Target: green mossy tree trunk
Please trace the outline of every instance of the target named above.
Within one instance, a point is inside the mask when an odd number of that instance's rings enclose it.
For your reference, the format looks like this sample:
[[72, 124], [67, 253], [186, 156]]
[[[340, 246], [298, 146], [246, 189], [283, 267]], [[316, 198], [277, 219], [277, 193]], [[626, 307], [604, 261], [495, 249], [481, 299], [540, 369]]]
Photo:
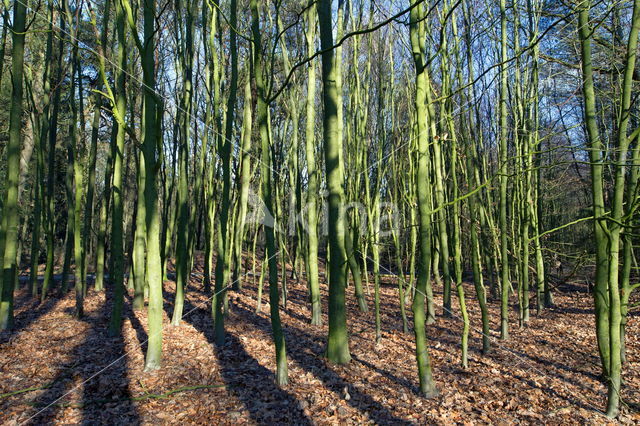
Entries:
[[344, 198], [342, 169], [340, 164], [342, 147], [340, 142], [338, 116], [338, 104], [340, 97], [336, 83], [338, 71], [333, 46], [331, 0], [318, 0], [318, 11], [322, 57], [322, 74], [324, 117], [324, 149], [328, 197], [329, 221], [328, 225], [330, 254], [329, 261], [329, 330], [327, 342], [326, 355], [329, 361], [338, 364], [348, 363], [351, 359], [346, 319], [345, 294], [346, 282], [345, 219], [343, 202]]
[[184, 5], [181, 0], [176, 0], [177, 13], [181, 14], [184, 6], [184, 45], [179, 48], [179, 60], [183, 82], [180, 103], [180, 120], [178, 140], [178, 166], [179, 170], [178, 179], [178, 224], [176, 254], [176, 290], [171, 325], [178, 326], [181, 322], [184, 304], [184, 293], [189, 281], [190, 272], [189, 268], [190, 260], [188, 242], [189, 238], [189, 219], [190, 215], [189, 206], [190, 193], [189, 186], [189, 147], [191, 132], [191, 122], [193, 98], [194, 27], [195, 7], [193, 0], [185, 0]]
[[[307, 226], [307, 236], [306, 257], [308, 274], [307, 279], [309, 288], [312, 310], [311, 325], [322, 325], [320, 290], [318, 274], [318, 232], [317, 199], [319, 187], [318, 171], [316, 167], [315, 150], [315, 133], [316, 111], [315, 107], [317, 62], [312, 60], [308, 65], [307, 78], [306, 118], [305, 137], [305, 152], [307, 176], [308, 181], [306, 202]], [[310, 7], [306, 14], [307, 28], [306, 35], [307, 55], [315, 53], [316, 45], [317, 12], [315, 7]]]
[[18, 211], [18, 192], [20, 168], [20, 153], [23, 104], [24, 48], [26, 24], [26, 4], [20, 1], [15, 1], [13, 12], [11, 82], [12, 92], [9, 114], [9, 139], [6, 150], [6, 193], [2, 207], [3, 223], [2, 231], [4, 236], [2, 282], [0, 294], [0, 330], [9, 330], [13, 325], [13, 296], [17, 272], [16, 256], [18, 241], [19, 216]]
[[[103, 84], [108, 93], [114, 120], [114, 125], [111, 143], [112, 162], [106, 166], [112, 166], [112, 174], [111, 183], [105, 178], [105, 185], [111, 184], [112, 202], [110, 208], [111, 224], [110, 249], [111, 257], [109, 274], [113, 290], [113, 302], [109, 330], [109, 335], [118, 335], [121, 329], [124, 298], [124, 268], [123, 215], [124, 211], [123, 164], [126, 132], [125, 113], [127, 108], [126, 85], [127, 56], [126, 51], [126, 22], [125, 12], [121, 0], [115, 0], [114, 4], [115, 16], [115, 26], [117, 37], [117, 43], [114, 60], [117, 65], [114, 81], [114, 90], [111, 90], [107, 77], [104, 54], [99, 56], [99, 69]], [[107, 47], [101, 43], [99, 52]], [[106, 206], [102, 206], [105, 211], [104, 220], [106, 222]], [[98, 257], [98, 262], [105, 262]], [[106, 199], [102, 202], [107, 203]]]
[[509, 279], [508, 229], [507, 222], [508, 154], [508, 143], [507, 102], [508, 90], [507, 83], [508, 79], [507, 70], [507, 31], [506, 0], [500, 0], [501, 50], [499, 114], [500, 125], [499, 150], [499, 169], [500, 183], [499, 214], [501, 265], [500, 273], [501, 305], [501, 339], [506, 340], [509, 336], [508, 305], [510, 284]]
[[234, 250], [234, 256], [232, 282], [238, 282], [238, 289], [243, 288], [240, 284], [241, 278], [243, 259], [243, 245], [245, 237], [245, 226], [248, 207], [249, 189], [251, 178], [251, 154], [252, 122], [252, 106], [251, 79], [247, 78], [244, 89], [244, 99], [240, 157], [239, 190], [238, 201], [239, 205], [235, 225]]
[[610, 356], [609, 349], [609, 327], [608, 306], [609, 302], [608, 287], [608, 260], [607, 239], [608, 229], [605, 214], [603, 179], [603, 145], [600, 138], [596, 115], [596, 102], [593, 78], [593, 68], [591, 56], [591, 42], [592, 32], [589, 19], [590, 2], [582, 2], [578, 11], [578, 32], [580, 39], [582, 64], [585, 125], [590, 147], [589, 153], [592, 183], [592, 197], [594, 220], [594, 232], [596, 255], [595, 285], [593, 290], [596, 322], [596, 333], [604, 377], [609, 377]]
[[[54, 88], [52, 99], [52, 109], [49, 121], [48, 147], [47, 154], [47, 182], [45, 208], [45, 231], [47, 236], [46, 241], [46, 260], [45, 271], [41, 295], [41, 301], [45, 300], [49, 289], [54, 283], [55, 227], [55, 193], [56, 163], [55, 159], [56, 155], [56, 146], [58, 126], [58, 118], [60, 107], [61, 82], [63, 77], [63, 70], [62, 63], [64, 46], [62, 38], [59, 38], [57, 49], [54, 53], [52, 75], [53, 80], [50, 86]], [[65, 32], [66, 28], [65, 21], [60, 13], [59, 21], [60, 32]], [[55, 25], [52, 25], [52, 31], [56, 31]], [[56, 8], [52, 5], [55, 15]]]
[[[253, 38], [254, 77], [258, 96], [256, 113], [261, 143], [261, 183], [262, 199], [268, 213], [274, 212], [274, 207], [272, 194], [271, 163], [271, 142], [269, 120], [269, 108], [263, 72], [262, 46], [260, 24], [260, 16], [258, 0], [250, 0], [250, 6], [252, 18], [251, 26]], [[269, 296], [271, 323], [276, 355], [276, 382], [280, 387], [288, 384], [288, 372], [286, 350], [286, 344], [281, 323], [279, 309], [279, 299], [277, 253], [275, 237], [275, 227], [278, 222], [273, 223], [265, 223], [264, 227], [266, 243], [266, 258], [264, 262], [268, 264], [269, 282]]]
[[425, 61], [425, 50], [426, 30], [424, 20], [424, 5], [419, 5], [412, 9], [410, 15], [410, 35], [412, 54], [416, 70], [415, 82], [416, 86], [415, 103], [417, 126], [417, 158], [416, 179], [419, 219], [419, 239], [418, 275], [416, 286], [416, 294], [413, 302], [414, 324], [414, 330], [416, 342], [416, 356], [420, 386], [420, 392], [427, 397], [435, 396], [438, 392], [432, 374], [425, 327], [425, 302], [427, 286], [431, 273], [431, 227], [430, 196], [431, 184], [429, 176], [429, 160], [428, 156], [429, 136], [427, 106], [428, 77]]

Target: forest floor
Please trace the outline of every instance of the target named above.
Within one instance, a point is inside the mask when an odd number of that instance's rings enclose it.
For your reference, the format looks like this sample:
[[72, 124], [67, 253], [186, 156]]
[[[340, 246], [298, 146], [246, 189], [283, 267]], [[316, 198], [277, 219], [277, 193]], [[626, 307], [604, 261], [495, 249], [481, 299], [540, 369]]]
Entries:
[[[106, 336], [111, 306], [104, 293], [90, 291], [85, 302], [85, 318], [74, 319], [74, 291], [38, 304], [22, 289], [17, 292], [15, 331], [0, 333], [0, 424], [163, 424], [167, 423], [218, 424], [346, 424], [359, 423], [406, 424], [546, 423], [559, 424], [602, 424], [608, 421], [601, 411], [606, 405], [606, 387], [600, 378], [595, 341], [592, 299], [585, 284], [576, 283], [560, 285], [555, 294], [556, 307], [537, 315], [534, 310], [527, 328], [517, 328], [517, 309], [513, 305], [509, 341], [498, 341], [499, 304], [491, 300], [493, 352], [482, 356], [479, 311], [472, 285], [465, 284], [471, 321], [469, 368], [460, 368], [460, 335], [462, 323], [457, 315], [447, 318], [440, 316], [427, 329], [434, 372], [440, 395], [429, 400], [418, 396], [413, 333], [403, 334], [395, 278], [385, 277], [381, 290], [382, 342], [375, 344], [372, 284], [369, 299], [370, 312], [359, 313], [351, 286], [348, 290], [349, 324], [352, 362], [344, 366], [329, 365], [322, 356], [327, 332], [326, 288], [323, 284], [323, 326], [309, 326], [310, 310], [306, 298], [306, 283], [289, 280], [288, 306], [281, 310], [289, 362], [289, 385], [280, 389], [274, 382], [275, 363], [269, 316], [268, 289], [266, 282], [261, 312], [256, 312], [256, 287], [251, 276], [245, 277], [243, 292], [230, 291], [225, 347], [214, 347], [209, 298], [202, 291], [201, 269], [196, 268], [185, 304], [183, 325], [170, 327], [174, 282], [165, 281], [164, 352], [162, 370], [143, 372], [147, 336], [146, 311], [132, 312], [128, 295], [121, 339]], [[640, 321], [637, 315], [629, 320], [622, 413], [619, 419], [622, 423], [640, 423]], [[437, 303], [441, 307], [441, 294], [436, 287]], [[411, 322], [410, 305], [406, 310]]]

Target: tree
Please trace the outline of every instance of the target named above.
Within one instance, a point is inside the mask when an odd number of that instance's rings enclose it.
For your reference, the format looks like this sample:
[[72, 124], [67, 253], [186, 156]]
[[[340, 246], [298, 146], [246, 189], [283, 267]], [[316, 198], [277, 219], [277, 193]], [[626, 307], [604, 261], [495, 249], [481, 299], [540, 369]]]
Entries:
[[[316, 93], [316, 61], [313, 60], [309, 62], [307, 74], [306, 122], [305, 135], [305, 152], [307, 176], [308, 181], [306, 202], [307, 224], [306, 232], [307, 236], [306, 247], [307, 277], [312, 307], [311, 325], [322, 325], [319, 283], [318, 278], [318, 225], [317, 212], [318, 172], [316, 168], [315, 151], [315, 121], [316, 113], [315, 109]], [[307, 52], [309, 56], [315, 53], [316, 45], [317, 11], [315, 7], [310, 7], [305, 14], [307, 24], [306, 39]]]
[[[179, 158], [178, 208], [178, 225], [176, 255], [176, 296], [171, 324], [176, 326], [180, 324], [182, 318], [184, 302], [184, 293], [189, 280], [190, 273], [189, 268], [190, 263], [188, 246], [189, 234], [189, 198], [190, 198], [188, 181], [189, 147], [192, 117], [194, 42], [194, 30], [195, 4], [190, 0], [186, 0], [185, 11], [184, 46], [181, 47], [182, 53], [178, 58], [183, 76], [183, 86], [182, 97], [180, 101], [180, 125], [178, 141], [179, 145], [178, 152]], [[176, 10], [181, 13], [183, 4], [178, 0], [176, 4]]]
[[593, 223], [596, 246], [596, 271], [594, 293], [597, 338], [604, 373], [608, 381], [608, 392], [607, 415], [615, 418], [618, 414], [621, 384], [621, 325], [622, 321], [619, 279], [619, 262], [620, 236], [624, 226], [623, 220], [625, 197], [626, 162], [631, 139], [627, 133], [630, 115], [632, 80], [636, 62], [638, 37], [640, 30], [640, 1], [634, 0], [631, 24], [627, 45], [621, 99], [621, 106], [616, 138], [617, 161], [614, 166], [613, 206], [610, 214], [605, 212], [603, 176], [604, 161], [603, 152], [604, 148], [596, 119], [596, 97], [594, 88], [593, 69], [591, 51], [592, 28], [589, 22], [590, 2], [584, 2], [577, 5], [578, 19], [578, 31], [581, 47], [584, 111], [584, 117], [590, 149], [590, 164], [592, 184]]
[[326, 356], [332, 362], [339, 364], [347, 363], [351, 360], [346, 321], [345, 297], [346, 277], [345, 229], [345, 216], [343, 206], [343, 180], [340, 153], [342, 149], [339, 132], [338, 113], [338, 103], [340, 98], [336, 84], [337, 74], [340, 70], [336, 66], [335, 52], [332, 48], [333, 42], [331, 11], [331, 0], [320, 0], [317, 5], [318, 13], [322, 54], [322, 78], [324, 113], [323, 121], [324, 135], [324, 152], [328, 193], [329, 227], [329, 270], [330, 274], [329, 285], [329, 332], [327, 341]]
[[[251, 24], [253, 39], [253, 62], [254, 78], [258, 95], [257, 100], [256, 115], [261, 141], [261, 187], [263, 202], [268, 212], [274, 212], [272, 195], [271, 164], [271, 140], [269, 128], [269, 107], [263, 73], [262, 48], [262, 43], [260, 27], [260, 12], [257, 0], [250, 0], [250, 6], [252, 19]], [[276, 355], [276, 383], [282, 387], [288, 383], [288, 374], [285, 338], [282, 329], [279, 310], [279, 300], [277, 254], [275, 243], [275, 229], [276, 223], [265, 223], [264, 227], [266, 243], [266, 259], [264, 263], [268, 264], [269, 296], [271, 323]]]
[[20, 167], [20, 155], [23, 102], [24, 54], [26, 23], [26, 5], [22, 2], [16, 1], [13, 8], [11, 81], [12, 93], [9, 116], [9, 139], [7, 147], [6, 192], [3, 202], [2, 211], [3, 216], [1, 233], [3, 245], [0, 249], [2, 256], [3, 268], [0, 289], [0, 330], [12, 329], [13, 323], [13, 298], [17, 268], [17, 252], [19, 219], [18, 212], [18, 190]]
[[410, 11], [410, 35], [412, 55], [416, 70], [415, 83], [416, 87], [415, 100], [415, 110], [417, 125], [417, 159], [416, 179], [419, 217], [419, 249], [418, 274], [413, 304], [414, 322], [414, 330], [416, 342], [416, 356], [420, 386], [420, 392], [427, 397], [435, 396], [438, 392], [432, 374], [425, 327], [425, 311], [424, 302], [426, 295], [427, 283], [430, 279], [431, 251], [431, 218], [429, 196], [430, 183], [429, 174], [429, 160], [428, 156], [429, 134], [427, 107], [428, 76], [424, 44], [426, 32], [426, 28], [424, 20], [425, 14], [423, 5], [418, 5]]
[[500, 249], [501, 267], [500, 271], [501, 309], [501, 339], [506, 340], [509, 335], [508, 310], [509, 288], [510, 290], [509, 273], [508, 235], [507, 218], [507, 201], [508, 177], [507, 173], [508, 161], [508, 154], [507, 99], [508, 84], [507, 67], [507, 31], [506, 0], [500, 0], [500, 7], [501, 42], [500, 46], [501, 50], [499, 115], [500, 123], [499, 166], [500, 180], [499, 217], [500, 239]]

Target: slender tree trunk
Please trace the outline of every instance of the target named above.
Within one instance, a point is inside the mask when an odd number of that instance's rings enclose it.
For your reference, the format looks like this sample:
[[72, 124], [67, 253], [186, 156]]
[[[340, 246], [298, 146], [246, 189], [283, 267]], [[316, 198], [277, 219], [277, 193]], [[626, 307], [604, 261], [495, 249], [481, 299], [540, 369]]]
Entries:
[[[52, 103], [53, 107], [49, 121], [47, 178], [46, 205], [46, 223], [45, 227], [47, 236], [46, 241], [46, 264], [41, 296], [41, 301], [45, 300], [49, 287], [54, 283], [55, 231], [55, 200], [54, 196], [55, 180], [55, 157], [57, 137], [57, 126], [60, 104], [60, 88], [63, 75], [62, 67], [63, 42], [60, 38], [57, 48], [53, 64], [54, 70], [52, 84], [54, 88]], [[65, 20], [60, 15], [60, 32], [64, 33], [66, 30]], [[55, 24], [51, 29], [55, 32]]]
[[[627, 362], [626, 355], [625, 338], [628, 312], [631, 293], [633, 289], [638, 288], [640, 284], [631, 284], [631, 278], [632, 264], [635, 260], [633, 250], [633, 237], [630, 231], [626, 229], [622, 233], [623, 245], [623, 268], [622, 275], [620, 279], [621, 297], [621, 329], [620, 333], [621, 345], [620, 343], [621, 361], [623, 364]], [[624, 216], [628, 218], [627, 222], [632, 227], [637, 225], [637, 219], [633, 216], [635, 205], [629, 201], [634, 199], [638, 192], [638, 186], [640, 179], [640, 135], [636, 138], [636, 142], [632, 152], [629, 177], [627, 184], [627, 204]]]
[[425, 308], [424, 304], [427, 290], [427, 283], [430, 279], [431, 251], [431, 217], [428, 192], [430, 187], [428, 154], [429, 134], [427, 119], [427, 95], [428, 85], [424, 43], [426, 39], [426, 31], [424, 21], [424, 8], [421, 4], [410, 11], [410, 35], [412, 54], [416, 69], [416, 88], [415, 103], [417, 122], [418, 159], [416, 173], [416, 178], [419, 218], [419, 243], [418, 276], [416, 286], [416, 294], [413, 302], [414, 324], [414, 330], [416, 342], [416, 356], [420, 386], [420, 392], [427, 397], [435, 396], [438, 392], [432, 374], [425, 327]]
[[194, 29], [195, 5], [191, 0], [187, 0], [184, 5], [179, 1], [175, 2], [177, 8], [186, 7], [185, 18], [183, 57], [179, 58], [183, 75], [182, 97], [180, 101], [181, 109], [179, 135], [177, 140], [179, 144], [178, 155], [179, 170], [178, 183], [178, 224], [176, 254], [176, 290], [171, 324], [175, 326], [180, 325], [184, 306], [185, 289], [189, 282], [190, 270], [189, 265], [190, 261], [189, 250], [189, 185], [188, 181], [189, 147], [191, 131], [191, 120], [193, 97], [193, 74], [194, 46], [193, 33]]
[[[96, 291], [104, 291], [105, 267], [105, 262], [107, 258], [107, 244], [108, 214], [111, 208], [111, 203], [113, 175], [113, 164], [115, 139], [117, 134], [117, 125], [114, 120], [111, 132], [111, 136], [110, 147], [107, 154], [105, 165], [104, 180], [104, 191], [102, 196], [102, 200], [100, 204], [100, 222], [97, 237], [96, 246], [95, 275], [95, 287]], [[110, 282], [113, 279], [110, 275]], [[110, 274], [114, 271], [109, 270]]]
[[[45, 172], [44, 153], [45, 145], [49, 131], [50, 105], [51, 79], [51, 63], [54, 60], [52, 56], [53, 50], [53, 32], [55, 15], [53, 1], [49, 1], [49, 14], [50, 24], [47, 39], [44, 66], [44, 70], [42, 75], [43, 93], [43, 109], [39, 119], [39, 126], [40, 132], [38, 136], [36, 150], [37, 165], [36, 166], [36, 179], [34, 183], [36, 186], [34, 205], [34, 215], [30, 257], [31, 261], [30, 287], [32, 296], [37, 298], [38, 294], [38, 273], [40, 249], [40, 235], [42, 218], [44, 213], [43, 208], [46, 201], [45, 196], [44, 174]], [[6, 24], [2, 31], [6, 31]]]
[[609, 267], [608, 271], [609, 291], [609, 346], [610, 362], [608, 390], [607, 416], [613, 418], [618, 415], [622, 380], [621, 341], [622, 308], [619, 283], [620, 272], [619, 265], [620, 236], [623, 229], [621, 225], [624, 213], [625, 193], [626, 164], [630, 141], [627, 133], [631, 112], [631, 95], [637, 54], [638, 36], [640, 29], [640, 0], [634, 0], [633, 6], [632, 25], [627, 46], [625, 67], [621, 98], [621, 112], [617, 132], [617, 155], [618, 161], [615, 167], [615, 179], [613, 196], [612, 219], [608, 237], [608, 257]]
[[[163, 274], [160, 253], [160, 219], [156, 178], [161, 165], [161, 158], [158, 151], [160, 144], [160, 128], [161, 106], [156, 92], [155, 45], [156, 28], [155, 24], [156, 14], [156, 5], [155, 0], [145, 0], [143, 10], [144, 21], [143, 26], [144, 33], [143, 40], [136, 42], [142, 58], [144, 94], [143, 110], [144, 130], [142, 148], [145, 166], [144, 196], [145, 200], [146, 248], [146, 273], [149, 290], [148, 315], [148, 344], [145, 362], [145, 370], [154, 370], [161, 366], [162, 354]], [[121, 0], [126, 11], [130, 29], [133, 33], [137, 34], [131, 6], [127, 0]]]
[[[306, 122], [305, 152], [308, 178], [306, 205], [307, 221], [307, 265], [308, 274], [307, 278], [310, 294], [312, 310], [311, 325], [318, 325], [322, 323], [320, 294], [318, 274], [318, 221], [317, 214], [318, 172], [316, 168], [315, 149], [315, 124], [316, 112], [315, 108], [316, 88], [316, 61], [311, 61], [308, 66], [307, 77]], [[317, 12], [315, 7], [310, 7], [306, 13], [307, 24], [306, 41], [308, 54], [311, 55], [316, 49]]]
[[[262, 193], [263, 201], [268, 212], [274, 212], [274, 207], [272, 199], [270, 138], [267, 96], [263, 73], [262, 50], [260, 26], [260, 18], [258, 0], [250, 0], [250, 6], [252, 17], [253, 52], [254, 62], [254, 77], [258, 94], [256, 111], [261, 143], [261, 167]], [[265, 223], [264, 227], [266, 240], [266, 261], [269, 272], [269, 294], [271, 322], [276, 354], [276, 383], [282, 387], [288, 383], [288, 374], [286, 350], [286, 344], [280, 319], [279, 303], [277, 255], [274, 234], [276, 223]]]
[[2, 213], [6, 219], [3, 223], [4, 244], [3, 251], [3, 260], [2, 283], [0, 297], [0, 330], [7, 330], [13, 327], [13, 296], [17, 270], [16, 257], [19, 221], [18, 206], [18, 191], [20, 168], [20, 155], [23, 103], [23, 79], [24, 49], [26, 22], [26, 4], [15, 0], [13, 13], [12, 40], [12, 55], [11, 78], [12, 92], [9, 116], [9, 140], [7, 145], [6, 194], [3, 204]]
[[[216, 345], [224, 345], [224, 304], [229, 276], [228, 274], [229, 270], [229, 250], [230, 246], [229, 235], [229, 212], [231, 201], [231, 142], [225, 135], [218, 138], [218, 148], [222, 165], [222, 192], [220, 200], [220, 217], [219, 221], [216, 225], [217, 229], [217, 257], [215, 271], [215, 311], [214, 316]], [[223, 104], [218, 99], [219, 105]], [[217, 89], [216, 83], [216, 93], [219, 93]]]
[[336, 84], [337, 74], [340, 70], [336, 68], [335, 52], [331, 49], [333, 45], [331, 10], [331, 0], [319, 0], [318, 5], [318, 12], [322, 52], [322, 73], [324, 116], [324, 147], [327, 184], [329, 195], [329, 242], [330, 250], [329, 267], [330, 271], [329, 290], [329, 332], [326, 353], [328, 359], [332, 362], [339, 364], [347, 363], [351, 360], [346, 320], [345, 296], [346, 278], [345, 234], [345, 220], [343, 208], [343, 179], [340, 161], [342, 147], [340, 143], [338, 116], [338, 104], [340, 97]]
[[245, 227], [250, 180], [251, 180], [251, 157], [250, 152], [251, 148], [252, 128], [252, 105], [251, 80], [248, 78], [245, 84], [244, 91], [244, 98], [241, 153], [240, 166], [238, 210], [238, 214], [236, 219], [234, 245], [233, 282], [239, 281], [242, 269], [243, 251], [243, 246], [245, 235]]
[[593, 292], [595, 305], [596, 331], [598, 345], [604, 376], [609, 378], [610, 354], [609, 320], [608, 313], [609, 298], [607, 234], [608, 229], [605, 217], [603, 178], [603, 159], [602, 155], [603, 145], [600, 138], [596, 116], [596, 107], [591, 56], [591, 27], [589, 23], [590, 2], [586, 1], [581, 3], [578, 12], [578, 30], [581, 46], [585, 124], [590, 148], [589, 152], [592, 184], [592, 198], [594, 218], [594, 231], [596, 254], [596, 263], [595, 284]]
[[501, 339], [505, 340], [509, 338], [508, 325], [508, 304], [510, 283], [509, 282], [509, 271], [507, 213], [507, 191], [508, 181], [507, 170], [508, 162], [507, 139], [508, 135], [507, 118], [507, 52], [507, 33], [506, 0], [500, 0], [501, 45], [500, 88], [499, 110], [500, 120], [500, 132], [499, 161], [500, 185], [499, 222], [500, 228], [500, 245], [502, 265], [500, 271], [501, 287]]

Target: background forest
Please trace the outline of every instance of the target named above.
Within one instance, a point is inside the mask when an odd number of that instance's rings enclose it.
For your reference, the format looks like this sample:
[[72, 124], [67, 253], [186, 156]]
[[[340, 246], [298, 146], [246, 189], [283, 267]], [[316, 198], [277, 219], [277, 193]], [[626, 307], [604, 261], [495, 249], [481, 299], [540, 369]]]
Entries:
[[[248, 421], [252, 423], [332, 421], [391, 423], [519, 420], [523, 421], [602, 422], [600, 415], [637, 422], [640, 397], [637, 260], [640, 177], [640, 130], [638, 44], [640, 1], [327, 0], [7, 0], [3, 3], [0, 49], [0, 258], [0, 367], [0, 418], [20, 423], [69, 422]], [[179, 363], [201, 358], [210, 375], [194, 378], [195, 367]], [[492, 385], [500, 394], [473, 388]], [[82, 388], [81, 400], [66, 401]], [[211, 398], [221, 405], [205, 410]]]

